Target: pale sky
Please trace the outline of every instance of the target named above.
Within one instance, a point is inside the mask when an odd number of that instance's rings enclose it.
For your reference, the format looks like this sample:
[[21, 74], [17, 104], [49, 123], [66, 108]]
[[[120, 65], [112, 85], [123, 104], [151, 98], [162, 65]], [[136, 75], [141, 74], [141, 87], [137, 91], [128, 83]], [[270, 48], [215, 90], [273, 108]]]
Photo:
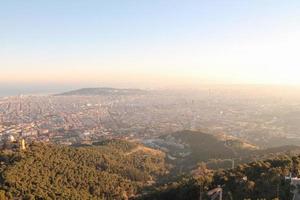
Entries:
[[19, 86], [64, 85], [144, 87], [167, 87], [188, 85], [196, 87], [204, 83], [213, 84], [289, 84], [300, 85], [300, 0], [205, 0], [153, 0], [149, 1], [135, 0], [53, 0], [49, 1], [31, 0], [0, 1], [0, 82], [2, 86], [9, 85]]

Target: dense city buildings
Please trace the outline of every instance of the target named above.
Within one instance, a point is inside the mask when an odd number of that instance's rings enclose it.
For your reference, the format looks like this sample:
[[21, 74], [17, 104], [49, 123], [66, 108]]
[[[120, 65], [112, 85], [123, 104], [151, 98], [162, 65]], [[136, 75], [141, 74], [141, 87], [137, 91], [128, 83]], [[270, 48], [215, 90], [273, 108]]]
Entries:
[[71, 95], [21, 96], [5, 97], [0, 99], [0, 135], [3, 141], [7, 138], [12, 137], [16, 139], [24, 138], [29, 141], [50, 141], [63, 144], [89, 143], [107, 138], [123, 138], [147, 141], [172, 132], [183, 130], [200, 130], [214, 134], [223, 133], [240, 138], [261, 146], [272, 146], [297, 143], [300, 139], [299, 135], [300, 127], [297, 122], [300, 117], [300, 106], [295, 99], [291, 100], [279, 98], [255, 97], [238, 94], [234, 95], [212, 90], [203, 90], [196, 92], [185, 93], [166, 91], [156, 91], [125, 94], [117, 94], [111, 93], [100, 95]]

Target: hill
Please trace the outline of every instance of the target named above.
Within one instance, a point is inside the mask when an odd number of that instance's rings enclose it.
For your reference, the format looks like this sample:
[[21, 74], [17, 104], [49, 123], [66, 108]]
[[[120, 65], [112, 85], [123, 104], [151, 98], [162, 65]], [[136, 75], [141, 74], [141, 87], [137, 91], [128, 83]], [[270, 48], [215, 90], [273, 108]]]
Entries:
[[132, 95], [143, 94], [147, 94], [147, 92], [146, 90], [134, 89], [122, 89], [112, 88], [103, 87], [99, 88], [84, 88], [67, 92], [59, 94], [57, 95], [60, 96], [89, 96], [106, 95]]
[[158, 177], [165, 174], [167, 170], [164, 160], [164, 155], [162, 152], [145, 149], [139, 144], [120, 140], [110, 140], [92, 146], [76, 147], [59, 146], [39, 143], [31, 144], [25, 152], [20, 152], [2, 151], [0, 155], [1, 166], [0, 173], [0, 200], [5, 196], [10, 199], [93, 199], [126, 199], [138, 193], [143, 187], [153, 184]]
[[[258, 149], [257, 147], [232, 137], [221, 135], [211, 135], [199, 132], [183, 131], [161, 137], [159, 141], [165, 141], [160, 148], [165, 148], [168, 155], [178, 156], [176, 160], [166, 159], [166, 154], [161, 151], [150, 148], [135, 142], [120, 140], [108, 140], [91, 145], [75, 146], [60, 146], [52, 144], [36, 143], [29, 144], [26, 151], [0, 150], [0, 199], [90, 199], [119, 200], [131, 198], [136, 199], [173, 200], [199, 199], [200, 191], [204, 200], [208, 190], [220, 185], [224, 188], [224, 199], [245, 199], [253, 197], [257, 199], [273, 199], [278, 195], [283, 199], [288, 199], [290, 187], [283, 178], [291, 172], [300, 175], [300, 157], [294, 155], [299, 147], [291, 146], [269, 149]], [[220, 161], [215, 169], [219, 168], [230, 158], [236, 160], [236, 167], [232, 169], [226, 169], [212, 170], [211, 166], [214, 160]], [[187, 169], [182, 173], [175, 171], [181, 168]], [[247, 163], [251, 158], [253, 162]], [[169, 164], [170, 162], [174, 167], [173, 169]]]
[[158, 148], [166, 152], [169, 161], [179, 169], [188, 171], [196, 167], [198, 163], [205, 162], [209, 168], [215, 169], [222, 168], [231, 168], [234, 162], [235, 165], [268, 158], [287, 153], [292, 154], [300, 153], [300, 146], [285, 146], [268, 149], [261, 149], [256, 146], [234, 137], [223, 135], [216, 135], [208, 134], [197, 131], [181, 131], [166, 135], [165, 135], [156, 140], [151, 141], [151, 146]]
[[162, 185], [146, 195], [140, 198], [142, 200], [197, 200], [201, 196], [201, 200], [206, 200], [210, 199], [207, 195], [208, 191], [219, 186], [221, 186], [223, 190], [223, 200], [242, 199], [283, 199], [287, 200], [292, 199], [293, 195], [290, 191], [294, 191], [294, 187], [290, 185], [290, 180], [285, 180], [285, 176], [289, 175], [290, 172], [294, 172], [294, 174], [299, 176], [300, 166], [300, 156], [280, 156], [262, 161], [258, 161], [240, 165], [234, 169], [213, 171], [207, 170], [205, 166], [199, 166], [197, 170], [195, 170], [193, 175], [180, 177], [176, 180], [164, 185]]

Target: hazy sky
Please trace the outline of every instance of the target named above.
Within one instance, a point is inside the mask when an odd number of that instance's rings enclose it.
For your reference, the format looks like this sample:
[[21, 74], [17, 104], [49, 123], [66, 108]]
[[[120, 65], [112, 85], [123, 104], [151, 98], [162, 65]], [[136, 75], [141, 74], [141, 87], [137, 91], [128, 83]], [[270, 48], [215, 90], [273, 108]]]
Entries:
[[227, 83], [300, 84], [300, 0], [294, 0], [187, 0], [80, 0], [12, 0], [6, 1], [2, 0], [0, 4], [0, 82], [3, 86], [7, 85], [22, 86], [61, 85], [109, 86], [117, 85], [127, 87], [145, 87], [191, 85], [197, 86], [203, 83]]

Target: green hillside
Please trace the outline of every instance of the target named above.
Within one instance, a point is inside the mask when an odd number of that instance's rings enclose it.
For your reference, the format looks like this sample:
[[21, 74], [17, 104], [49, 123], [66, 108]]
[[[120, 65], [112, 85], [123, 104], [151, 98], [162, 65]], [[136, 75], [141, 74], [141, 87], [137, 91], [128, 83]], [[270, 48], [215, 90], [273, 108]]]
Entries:
[[300, 175], [300, 156], [281, 156], [276, 158], [240, 165], [236, 169], [226, 170], [222, 170], [214, 171], [208, 170], [203, 166], [199, 166], [199, 168], [193, 172], [193, 175], [185, 176], [179, 178], [157, 188], [151, 193], [140, 198], [142, 200], [198, 200], [201, 195], [202, 200], [206, 200], [210, 199], [207, 195], [208, 191], [220, 185], [223, 189], [223, 200], [235, 200], [244, 199], [251, 200], [264, 199], [269, 200], [282, 199], [287, 200], [292, 199], [292, 195], [291, 190], [290, 181], [284, 179], [290, 172], [294, 172], [294, 175]]
[[0, 190], [1, 199], [5, 196], [9, 199], [76, 199], [80, 200], [89, 199], [126, 199], [131, 196], [133, 196], [141, 190], [141, 188], [154, 182], [158, 176], [166, 174], [166, 167], [164, 161], [164, 155], [160, 152], [148, 149], [135, 143], [117, 140], [103, 142], [94, 146], [76, 147], [71, 147], [41, 144], [31, 144], [25, 152], [15, 152], [7, 151], [1, 152], [0, 156], [1, 164]]
[[256, 160], [260, 160], [276, 156], [282, 154], [296, 154], [300, 153], [300, 146], [285, 146], [267, 149], [263, 149], [234, 137], [223, 135], [216, 135], [208, 134], [197, 131], [186, 131], [177, 132], [163, 136], [159, 144], [167, 153], [169, 157], [174, 158], [168, 160], [173, 164], [182, 170], [189, 170], [194, 168], [201, 162], [205, 162], [209, 168], [215, 169], [224, 168], [231, 168], [233, 160], [235, 165], [246, 163]]
[[239, 155], [245, 154], [255, 149], [255, 147], [251, 147], [251, 148], [244, 144], [241, 140], [230, 138], [216, 137], [218, 136], [200, 132], [186, 131], [177, 132], [172, 135], [177, 139], [181, 141], [189, 147], [191, 151], [194, 158], [202, 159], [200, 160], [205, 161], [211, 158], [228, 158], [235, 157]]
[[[95, 199], [115, 200], [136, 199], [173, 200], [198, 199], [201, 191], [204, 200], [208, 190], [219, 185], [223, 186], [225, 199], [240, 199], [252, 197], [271, 199], [278, 194], [282, 196], [288, 195], [290, 187], [283, 181], [283, 177], [293, 170], [297, 172], [300, 168], [300, 158], [291, 154], [299, 147], [283, 147], [271, 149], [260, 150], [233, 138], [221, 138], [216, 136], [194, 132], [179, 132], [174, 134], [168, 144], [178, 141], [185, 146], [183, 150], [179, 144], [181, 151], [190, 151], [190, 154], [176, 161], [171, 162], [162, 151], [146, 147], [138, 143], [120, 140], [107, 140], [93, 145], [79, 146], [60, 146], [52, 144], [33, 143], [28, 146], [26, 151], [8, 150], [0, 151], [0, 199], [72, 199], [76, 200]], [[229, 170], [211, 170], [210, 164], [214, 161], [225, 162], [228, 157], [233, 157], [237, 160], [237, 156], [243, 157], [235, 169]], [[259, 160], [245, 164], [249, 157]], [[180, 173], [176, 170], [184, 166], [187, 170]], [[291, 169], [295, 165], [297, 170]], [[177, 151], [175, 147], [172, 151]], [[260, 161], [264, 158], [268, 160]]]

